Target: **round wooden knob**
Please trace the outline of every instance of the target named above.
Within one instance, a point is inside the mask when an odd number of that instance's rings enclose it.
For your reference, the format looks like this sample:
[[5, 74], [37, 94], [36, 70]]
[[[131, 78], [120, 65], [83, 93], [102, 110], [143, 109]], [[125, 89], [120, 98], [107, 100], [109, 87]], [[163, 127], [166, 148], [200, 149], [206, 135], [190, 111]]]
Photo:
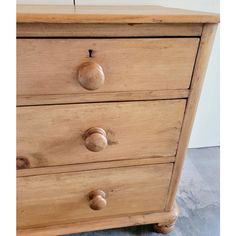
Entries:
[[100, 210], [106, 207], [107, 203], [106, 198], [105, 200], [106, 196], [106, 195], [104, 191], [100, 190], [95, 190], [89, 193], [89, 205], [92, 210]]
[[108, 144], [107, 140], [106, 133], [103, 129], [99, 128], [90, 128], [90, 129], [86, 131], [85, 136], [85, 145], [87, 149], [94, 152], [98, 152], [103, 150]]
[[86, 89], [89, 90], [95, 90], [99, 88], [104, 84], [105, 78], [104, 73], [102, 67], [98, 64], [94, 62], [85, 62], [80, 65], [78, 69], [78, 80], [81, 86]]

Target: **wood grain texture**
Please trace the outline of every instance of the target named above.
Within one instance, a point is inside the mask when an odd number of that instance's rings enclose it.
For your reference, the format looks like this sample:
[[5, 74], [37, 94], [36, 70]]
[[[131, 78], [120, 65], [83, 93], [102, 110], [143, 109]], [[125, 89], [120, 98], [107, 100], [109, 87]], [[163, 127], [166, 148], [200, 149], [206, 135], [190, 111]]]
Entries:
[[189, 90], [187, 89], [183, 90], [170, 90], [148, 91], [141, 91], [123, 92], [119, 92], [115, 93], [109, 92], [97, 93], [97, 92], [82, 94], [68, 94], [60, 95], [56, 94], [56, 95], [51, 94], [47, 95], [21, 95], [17, 96], [17, 102], [18, 106], [34, 105], [51, 104], [56, 104], [79, 103], [103, 102], [108, 101], [136, 101], [145, 100], [168, 99], [176, 99], [187, 98], [189, 94]]
[[[17, 92], [19, 104], [23, 103], [20, 100], [21, 96], [32, 98], [28, 102], [33, 100], [34, 96], [52, 96], [55, 98], [58, 94], [60, 102], [63, 97], [70, 95], [67, 100], [71, 97], [76, 96], [72, 101], [82, 99], [97, 101], [101, 94], [109, 93], [109, 100], [114, 100], [113, 96], [117, 97], [117, 93], [127, 92], [184, 89], [188, 89], [190, 84], [196, 55], [198, 47], [199, 39], [195, 38], [166, 38], [162, 39], [17, 39]], [[77, 81], [78, 66], [86, 61], [95, 62], [102, 66], [106, 79], [104, 85], [99, 89], [93, 92], [85, 90]], [[89, 57], [89, 49], [93, 49], [93, 54], [92, 58]], [[36, 97], [37, 102], [39, 97]]]
[[89, 38], [98, 37], [152, 37], [175, 36], [200, 36], [202, 32], [202, 24], [123, 24], [117, 23], [97, 24], [69, 23], [71, 24], [63, 23], [17, 23], [17, 37], [71, 37], [85, 37]]
[[184, 121], [181, 133], [177, 152], [176, 156], [176, 160], [173, 173], [170, 187], [170, 191], [168, 196], [166, 210], [169, 210], [173, 206], [181, 175], [185, 156], [193, 124], [201, 91], [208, 63], [208, 62], [216, 32], [217, 26], [216, 24], [206, 24], [203, 29], [203, 33], [201, 38], [200, 45], [195, 67], [191, 86], [185, 114]]
[[[120, 227], [131, 226], [135, 226], [143, 224], [143, 225], [158, 222], [162, 223], [170, 221], [176, 218], [176, 208], [174, 208], [168, 212], [156, 212], [148, 213], [144, 212], [141, 214], [133, 214], [126, 216], [119, 216], [104, 218], [101, 220], [91, 219], [88, 221], [82, 221], [70, 224], [68, 224], [38, 228], [34, 228], [21, 230], [21, 229], [17, 230], [17, 235], [22, 236], [42, 236], [40, 235], [48, 236], [66, 234], [70, 234], [73, 232], [85, 232], [102, 229], [107, 229]], [[105, 231], [101, 231], [95, 233], [103, 236]], [[88, 235], [93, 234], [92, 232]], [[115, 235], [117, 235], [115, 231]]]
[[[186, 161], [184, 162], [183, 175], [180, 184], [177, 196], [177, 202], [180, 210], [178, 218], [174, 229], [168, 236], [220, 236], [220, 156], [220, 151], [219, 147], [210, 147], [212, 148], [188, 149]], [[163, 236], [160, 234], [156, 234], [153, 229], [153, 225], [149, 224], [150, 225], [137, 225], [129, 227], [88, 232], [82, 233], [67, 234], [64, 236], [116, 236], [120, 235], [124, 236]]]
[[104, 191], [100, 190], [94, 190], [90, 192], [88, 196], [89, 200], [89, 205], [92, 210], [101, 210], [105, 208], [107, 204], [107, 200], [106, 199], [107, 195]]
[[[155, 6], [123, 7], [105, 7], [87, 6], [76, 8], [52, 6], [18, 6], [17, 15], [17, 78], [17, 106], [27, 106], [17, 108], [17, 169], [17, 192], [18, 235], [56, 235], [125, 226], [154, 223], [159, 231], [166, 232], [172, 229], [177, 216], [174, 203], [183, 165], [185, 151], [187, 146], [215, 31], [215, 25], [219, 20], [219, 16], [215, 14], [186, 11]], [[97, 91], [85, 91], [76, 80], [80, 64], [87, 61], [98, 63], [104, 69], [105, 83]], [[87, 142], [98, 147], [104, 140], [109, 142], [96, 153], [86, 149], [86, 132], [93, 127], [103, 129], [102, 138], [97, 136]], [[87, 103], [83, 104], [52, 105], [52, 104]], [[184, 195], [180, 204], [184, 205]], [[159, 101], [154, 99], [169, 99]]]
[[[177, 198], [177, 202], [180, 209], [180, 213], [176, 222], [175, 229], [167, 236], [220, 236], [220, 174], [219, 176], [220, 168], [220, 152], [219, 147], [210, 147], [212, 148], [190, 149], [188, 150], [186, 159], [183, 170], [183, 174], [179, 188]], [[139, 221], [134, 222], [133, 216], [130, 221], [132, 221], [134, 226], [122, 228], [95, 231], [82, 233], [66, 234], [66, 236], [116, 236], [120, 235], [124, 236], [163, 236], [160, 234], [156, 234], [153, 229], [153, 225], [138, 225], [138, 222], [142, 221], [140, 216]], [[156, 213], [155, 213], [157, 222], [164, 222], [160, 220]], [[147, 221], [147, 216], [145, 213], [143, 217]], [[149, 217], [150, 223], [154, 223], [153, 222]], [[54, 235], [59, 235], [59, 233], [55, 233]], [[80, 232], [75, 230], [72, 232]], [[42, 236], [43, 231], [40, 231]], [[165, 222], [166, 224], [169, 220]]]
[[17, 177], [31, 176], [40, 175], [44, 175], [60, 173], [74, 172], [81, 171], [89, 170], [104, 169], [123, 167], [146, 165], [157, 164], [169, 163], [173, 163], [175, 161], [175, 157], [174, 156], [172, 157], [159, 157], [143, 158], [139, 158], [127, 160], [118, 160], [102, 162], [85, 163], [70, 165], [54, 166], [46, 167], [42, 167], [26, 169], [21, 169], [17, 170]]
[[[104, 84], [105, 78], [104, 73], [102, 67], [98, 64], [94, 62], [89, 61], [81, 64], [78, 69], [77, 79], [80, 84], [84, 89], [89, 90], [94, 90], [98, 89]], [[89, 53], [89, 57], [92, 57], [93, 51], [94, 50], [90, 49], [88, 51]]]
[[75, 8], [72, 6], [46, 5], [17, 5], [17, 22], [37, 22], [60, 23], [215, 23], [219, 22], [219, 15], [211, 13], [191, 11], [164, 7], [155, 5], [135, 6], [78, 6]]
[[[99, 64], [89, 61], [91, 62], [85, 62], [80, 65], [78, 69], [77, 80], [84, 89], [89, 90], [96, 90], [103, 86], [105, 79], [104, 73], [102, 68]], [[88, 49], [89, 57], [92, 57], [94, 52], [93, 51], [92, 49]]]
[[[21, 156], [28, 159], [31, 167], [37, 167], [94, 162], [112, 160], [130, 159], [163, 156], [171, 156], [175, 155], [176, 151], [185, 108], [186, 100], [182, 99], [180, 100], [171, 100], [140, 102], [106, 103], [71, 105], [44, 106], [32, 107], [21, 107], [17, 109], [17, 156]], [[95, 153], [86, 149], [84, 142], [84, 135], [87, 130], [93, 127], [100, 127], [106, 131], [109, 146], [102, 151]]]
[[92, 127], [85, 132], [84, 137], [84, 142], [87, 149], [94, 152], [98, 152], [102, 151], [106, 148], [108, 144], [107, 135], [105, 131], [101, 128], [97, 127]]
[[[17, 219], [18, 229], [32, 228], [81, 222], [81, 220], [97, 219], [103, 217], [119, 216], [143, 212], [156, 212], [164, 210], [173, 164], [161, 164], [156, 165], [133, 167], [126, 167], [114, 169], [98, 170], [37, 176], [23, 177], [17, 179]], [[90, 209], [88, 195], [92, 190], [100, 189], [106, 193], [107, 206], [103, 209], [99, 211], [94, 211]], [[151, 180], [155, 178], [155, 185]]]
[[154, 224], [153, 227], [156, 233], [167, 234], [168, 234], [174, 230], [175, 225], [178, 215], [179, 214], [177, 214], [175, 219], [174, 219], [170, 221], [170, 220], [167, 222]]

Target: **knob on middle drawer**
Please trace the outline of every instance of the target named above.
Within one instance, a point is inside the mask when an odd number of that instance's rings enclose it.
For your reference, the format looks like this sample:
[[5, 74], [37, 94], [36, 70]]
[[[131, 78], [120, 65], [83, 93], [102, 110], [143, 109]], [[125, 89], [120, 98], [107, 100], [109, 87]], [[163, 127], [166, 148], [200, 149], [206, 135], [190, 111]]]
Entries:
[[98, 152], [103, 150], [108, 144], [106, 133], [102, 128], [98, 128], [94, 127], [87, 130], [84, 135], [85, 141], [85, 145], [87, 149], [94, 152]]
[[85, 62], [81, 64], [78, 69], [78, 81], [82, 87], [88, 90], [95, 90], [99, 88], [104, 84], [105, 78], [104, 73], [102, 67], [98, 64], [94, 62]]

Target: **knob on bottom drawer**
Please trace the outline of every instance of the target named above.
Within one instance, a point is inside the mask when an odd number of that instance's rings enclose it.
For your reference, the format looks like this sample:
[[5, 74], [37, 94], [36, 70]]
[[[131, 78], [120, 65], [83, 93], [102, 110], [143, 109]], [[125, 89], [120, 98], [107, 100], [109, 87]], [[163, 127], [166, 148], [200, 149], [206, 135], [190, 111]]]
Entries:
[[89, 193], [89, 205], [92, 210], [100, 210], [106, 207], [107, 203], [106, 198], [105, 200], [106, 196], [106, 195], [104, 191], [100, 190], [95, 190]]

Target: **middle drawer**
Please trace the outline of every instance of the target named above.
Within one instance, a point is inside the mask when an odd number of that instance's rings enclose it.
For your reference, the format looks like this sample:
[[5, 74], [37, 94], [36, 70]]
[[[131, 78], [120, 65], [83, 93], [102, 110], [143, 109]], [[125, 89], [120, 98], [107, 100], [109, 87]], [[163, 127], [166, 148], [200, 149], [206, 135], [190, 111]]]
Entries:
[[17, 108], [17, 115], [18, 119], [17, 124], [17, 155], [20, 160], [27, 160], [28, 168], [70, 164], [94, 162], [123, 159], [131, 159], [156, 156], [174, 156], [176, 153], [177, 145], [182, 124], [186, 102], [185, 98], [177, 100], [167, 100], [132, 102], [124, 102], [85, 104], [42, 106], [30, 107], [21, 107]]

